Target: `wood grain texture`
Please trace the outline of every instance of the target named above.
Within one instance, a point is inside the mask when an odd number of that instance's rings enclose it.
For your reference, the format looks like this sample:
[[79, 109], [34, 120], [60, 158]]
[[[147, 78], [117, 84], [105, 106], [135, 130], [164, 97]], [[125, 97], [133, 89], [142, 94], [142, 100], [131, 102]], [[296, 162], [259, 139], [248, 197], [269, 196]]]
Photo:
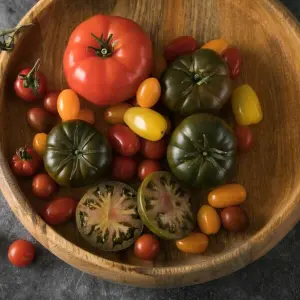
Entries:
[[[33, 22], [37, 25], [26, 32], [19, 38], [15, 51], [9, 54], [3, 52], [0, 57], [0, 179], [2, 191], [15, 214], [34, 237], [57, 256], [77, 268], [107, 280], [131, 285], [155, 287], [179, 286], [204, 282], [223, 276], [243, 267], [262, 256], [278, 242], [296, 223], [300, 216], [299, 194], [300, 184], [300, 170], [299, 151], [300, 130], [297, 125], [300, 112], [298, 97], [300, 93], [300, 58], [298, 54], [300, 46], [300, 31], [292, 16], [278, 3], [270, 0], [208, 0], [204, 1], [192, 0], [48, 0], [42, 0], [22, 19], [21, 24]], [[225, 231], [210, 239], [209, 251], [203, 255], [186, 255], [177, 251], [172, 243], [162, 243], [163, 251], [155, 262], [146, 264], [134, 258], [131, 250], [115, 254], [100, 252], [87, 245], [77, 232], [74, 223], [52, 228], [46, 225], [37, 213], [44, 204], [31, 193], [31, 180], [18, 180], [13, 176], [7, 163], [17, 147], [32, 140], [34, 132], [29, 129], [26, 123], [26, 111], [31, 106], [21, 101], [14, 95], [13, 82], [19, 70], [33, 64], [38, 57], [43, 59], [42, 69], [48, 77], [50, 88], [57, 89], [67, 88], [62, 69], [62, 57], [68, 38], [72, 31], [80, 22], [97, 13], [120, 15], [132, 19], [141, 25], [150, 35], [157, 51], [161, 51], [164, 44], [180, 35], [194, 35], [201, 44], [213, 38], [222, 37], [230, 41], [241, 49], [244, 60], [241, 76], [236, 84], [247, 82], [253, 86], [259, 95], [265, 114], [264, 122], [254, 127], [256, 142], [254, 150], [248, 154], [239, 157], [237, 181], [244, 184], [249, 193], [245, 208], [249, 213], [251, 226], [245, 234], [230, 234]], [[104, 131], [100, 109], [93, 106], [98, 116], [97, 127]], [[193, 195], [199, 198], [199, 204], [205, 203], [205, 198], [200, 195]], [[80, 189], [72, 192], [78, 197], [84, 192]], [[60, 194], [70, 194], [69, 190], [62, 190]]]

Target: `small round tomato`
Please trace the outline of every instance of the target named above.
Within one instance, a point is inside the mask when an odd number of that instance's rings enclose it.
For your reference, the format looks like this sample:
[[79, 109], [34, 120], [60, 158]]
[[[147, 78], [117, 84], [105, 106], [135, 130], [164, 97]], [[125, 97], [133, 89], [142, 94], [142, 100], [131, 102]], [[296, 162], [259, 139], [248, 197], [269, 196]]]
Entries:
[[72, 198], [68, 197], [59, 197], [61, 198], [56, 198], [47, 204], [42, 214], [43, 217], [46, 222], [47, 223], [51, 225], [58, 225], [64, 223], [68, 221], [75, 216], [75, 214], [78, 202]]
[[104, 120], [108, 123], [113, 125], [116, 124], [120, 124], [124, 123], [124, 115], [127, 109], [128, 109], [132, 106], [130, 104], [126, 103], [122, 103], [116, 105], [107, 107], [104, 113]]
[[167, 116], [163, 116], [165, 119], [167, 123], [167, 128], [165, 134], [167, 135], [171, 133], [172, 128], [172, 124], [170, 120]]
[[12, 169], [15, 174], [21, 176], [31, 176], [35, 174], [40, 167], [41, 165], [41, 159], [37, 152], [33, 149], [29, 147], [25, 146], [18, 149], [12, 159], [11, 166]]
[[197, 42], [193, 37], [189, 36], [182, 36], [175, 39], [168, 44], [165, 48], [164, 53], [164, 57], [167, 61], [171, 61], [175, 60], [178, 56], [183, 56], [181, 55], [189, 54], [195, 51], [197, 47]]
[[91, 110], [87, 108], [83, 108], [85, 109], [81, 109], [78, 114], [77, 119], [85, 121], [88, 123], [93, 124], [95, 123], [95, 113]]
[[9, 260], [14, 266], [19, 267], [25, 267], [29, 265], [33, 260], [35, 255], [35, 250], [32, 244], [29, 242], [25, 240], [17, 240], [11, 244], [8, 250], [8, 258]]
[[118, 156], [116, 157], [115, 157], [112, 163], [112, 175], [114, 179], [122, 181], [128, 181], [133, 179], [136, 174], [137, 165], [135, 160], [133, 158], [129, 157]]
[[67, 89], [62, 91], [58, 97], [57, 104], [57, 109], [60, 116], [63, 121], [73, 120], [76, 119], [79, 113], [80, 109], [80, 103], [79, 98], [76, 93], [72, 90], [71, 89]]
[[242, 58], [241, 54], [238, 48], [234, 47], [229, 47], [223, 52], [222, 56], [229, 66], [231, 79], [234, 79], [238, 77], [240, 73], [241, 70]]
[[160, 163], [154, 160], [143, 160], [140, 164], [138, 170], [138, 175], [141, 181], [142, 181], [150, 174], [157, 171], [161, 170], [161, 168]]
[[201, 47], [204, 49], [210, 49], [216, 52], [221, 55], [229, 46], [228, 42], [226, 40], [222, 39], [215, 39], [217, 40], [212, 40], [208, 42], [204, 45]]
[[140, 140], [138, 136], [128, 127], [125, 125], [119, 124], [115, 124], [117, 125], [114, 125], [108, 129], [108, 139], [112, 147], [119, 153], [124, 156], [132, 156], [136, 154], [140, 149]]
[[158, 101], [161, 94], [161, 87], [159, 81], [155, 78], [152, 77], [147, 79], [142, 82], [137, 91], [136, 97], [138, 105], [142, 107], [149, 108], [153, 107]]
[[49, 175], [45, 173], [42, 173], [37, 175], [33, 178], [32, 185], [32, 189], [34, 194], [38, 197], [43, 198], [47, 198], [51, 196], [56, 192], [58, 188], [56, 183]]
[[143, 155], [145, 157], [151, 159], [159, 159], [163, 158], [166, 154], [167, 148], [167, 143], [165, 139], [164, 138], [160, 140], [155, 142], [143, 139], [142, 141], [141, 139], [141, 151], [140, 151]]
[[53, 114], [58, 114], [57, 107], [57, 100], [60, 93], [61, 92], [51, 92], [47, 93], [44, 99], [43, 105], [44, 103], [44, 108], [49, 112]]
[[161, 55], [156, 55], [154, 60], [152, 72], [152, 76], [158, 79], [159, 79], [164, 71], [167, 67], [167, 64], [165, 58]]
[[241, 152], [246, 152], [250, 150], [253, 147], [254, 143], [253, 133], [250, 127], [237, 125], [235, 128], [235, 133], [237, 138], [237, 142], [238, 148]]
[[38, 71], [40, 64], [40, 60], [39, 58], [32, 69], [27, 68], [21, 71], [18, 75], [16, 81], [15, 79], [14, 88], [17, 96], [24, 100], [29, 102], [37, 100], [44, 96], [47, 90], [47, 82], [45, 77], [42, 72]]
[[160, 244], [159, 241], [154, 235], [150, 234], [144, 234], [138, 238], [135, 243], [134, 248], [134, 252], [137, 257], [144, 260], [152, 260], [156, 257], [159, 252], [160, 248]]
[[39, 107], [35, 107], [30, 109], [29, 109], [27, 113], [27, 121], [31, 128], [38, 132], [42, 132], [47, 133], [54, 127], [55, 123], [55, 117], [44, 109]]
[[35, 135], [33, 141], [33, 147], [36, 152], [41, 156], [43, 156], [45, 150], [47, 139], [47, 134], [43, 133], [39, 133]]

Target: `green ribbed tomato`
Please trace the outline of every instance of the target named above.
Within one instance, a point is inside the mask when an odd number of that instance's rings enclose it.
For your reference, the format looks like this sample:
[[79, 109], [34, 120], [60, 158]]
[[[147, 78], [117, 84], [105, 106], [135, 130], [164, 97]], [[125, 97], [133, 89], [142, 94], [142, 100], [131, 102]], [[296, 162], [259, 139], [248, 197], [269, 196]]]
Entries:
[[167, 152], [167, 159], [171, 170], [177, 179], [193, 187], [202, 188], [209, 188], [217, 186], [224, 183], [231, 178], [234, 172], [236, 159], [236, 138], [231, 128], [221, 119], [209, 114], [195, 114], [183, 120], [175, 130], [171, 137]]

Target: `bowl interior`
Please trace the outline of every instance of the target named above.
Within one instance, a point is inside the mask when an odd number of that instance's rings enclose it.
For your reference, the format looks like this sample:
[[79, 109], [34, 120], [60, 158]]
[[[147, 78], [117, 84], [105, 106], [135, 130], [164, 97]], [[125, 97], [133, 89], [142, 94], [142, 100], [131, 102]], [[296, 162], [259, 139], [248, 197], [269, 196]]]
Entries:
[[[244, 234], [231, 234], [222, 230], [216, 237], [210, 237], [209, 250], [203, 255], [186, 255], [177, 251], [172, 242], [163, 242], [162, 251], [156, 261], [147, 263], [139, 261], [132, 255], [132, 249], [119, 253], [105, 253], [92, 248], [81, 238], [76, 229], [75, 222], [54, 228], [58, 233], [75, 244], [93, 253], [111, 260], [134, 265], [177, 266], [193, 264], [211, 259], [238, 246], [262, 229], [275, 215], [289, 203], [299, 175], [299, 164], [294, 164], [297, 160], [296, 154], [300, 149], [299, 142], [300, 132], [297, 127], [299, 115], [298, 96], [300, 92], [299, 72], [300, 58], [296, 56], [297, 50], [288, 31], [266, 8], [265, 1], [211, 0], [207, 1], [191, 0], [131, 0], [125, 1], [101, 0], [65, 0], [55, 1], [33, 21], [38, 24], [25, 32], [11, 56], [5, 78], [4, 101], [1, 101], [2, 108], [1, 123], [6, 156], [8, 161], [19, 145], [30, 144], [35, 133], [28, 126], [26, 120], [26, 112], [31, 107], [43, 105], [39, 103], [28, 104], [17, 98], [13, 89], [13, 83], [19, 70], [25, 67], [33, 65], [37, 58], [43, 59], [41, 69], [47, 76], [50, 90], [59, 90], [67, 88], [62, 67], [62, 57], [70, 34], [79, 23], [93, 15], [100, 13], [120, 15], [132, 19], [142, 26], [150, 35], [157, 52], [162, 51], [164, 45], [173, 38], [183, 35], [191, 35], [197, 38], [200, 45], [211, 39], [222, 37], [240, 48], [243, 58], [242, 75], [235, 82], [235, 87], [245, 82], [254, 87], [261, 101], [264, 113], [264, 120], [258, 125], [253, 127], [255, 142], [254, 150], [239, 156], [235, 181], [244, 185], [248, 192], [248, 198], [244, 206], [250, 217], [250, 228]], [[45, 203], [31, 193], [31, 180], [22, 180], [17, 181], [29, 202], [38, 213]], [[92, 107], [97, 113], [96, 127], [105, 133], [106, 126], [103, 122], [102, 110], [82, 100], [82, 105]], [[73, 190], [61, 189], [60, 195], [73, 195], [80, 199], [86, 189]], [[194, 192], [194, 197], [197, 205], [207, 203], [204, 193]]]

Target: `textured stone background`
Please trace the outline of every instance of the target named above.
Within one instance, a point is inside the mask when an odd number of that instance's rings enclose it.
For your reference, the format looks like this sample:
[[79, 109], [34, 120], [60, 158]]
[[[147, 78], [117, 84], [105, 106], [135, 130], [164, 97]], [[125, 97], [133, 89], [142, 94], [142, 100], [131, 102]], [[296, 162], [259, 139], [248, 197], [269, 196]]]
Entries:
[[[138, 299], [149, 300], [192, 299], [213, 300], [263, 300], [267, 299], [290, 300], [300, 300], [300, 224], [274, 249], [257, 262], [238, 272], [225, 278], [201, 285], [183, 288], [154, 290], [129, 287], [112, 284], [96, 279], [73, 268], [61, 261], [32, 239], [7, 206], [6, 202], [0, 194], [0, 300], [25, 300], [30, 299], [49, 300], [90, 299], [125, 300]], [[7, 249], [10, 243], [19, 238], [32, 240], [36, 244], [38, 260], [29, 268], [20, 270], [13, 267], [7, 262]], [[33, 0], [0, 0], [0, 28], [6, 28], [15, 25], [18, 21], [37, 1]], [[300, 20], [300, 0], [281, 0], [296, 16]]]

